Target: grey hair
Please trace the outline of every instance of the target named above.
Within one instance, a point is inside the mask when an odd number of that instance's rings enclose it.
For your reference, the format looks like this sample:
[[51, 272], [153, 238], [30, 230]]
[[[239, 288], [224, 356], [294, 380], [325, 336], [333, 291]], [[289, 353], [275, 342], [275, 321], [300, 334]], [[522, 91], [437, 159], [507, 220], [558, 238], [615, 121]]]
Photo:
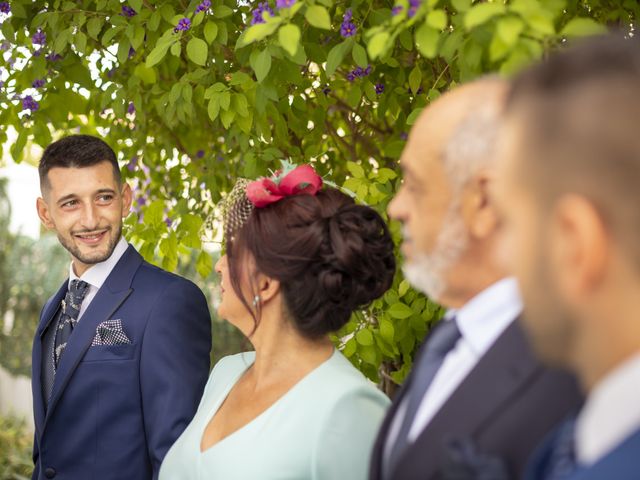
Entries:
[[[452, 187], [458, 191], [468, 182], [483, 168], [490, 167], [494, 159], [500, 129], [502, 125], [503, 113], [503, 105], [491, 97], [473, 105], [462, 121], [454, 130], [443, 151], [443, 162]], [[489, 78], [482, 81], [502, 81], [493, 78]]]

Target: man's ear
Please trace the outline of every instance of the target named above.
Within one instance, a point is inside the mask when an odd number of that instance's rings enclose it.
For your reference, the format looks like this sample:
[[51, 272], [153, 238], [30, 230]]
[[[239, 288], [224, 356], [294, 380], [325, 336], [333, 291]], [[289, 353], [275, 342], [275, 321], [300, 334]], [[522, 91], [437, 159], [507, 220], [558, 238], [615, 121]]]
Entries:
[[51, 217], [48, 204], [46, 202], [42, 197], [39, 197], [36, 202], [37, 213], [44, 227], [50, 230], [54, 229], [55, 225], [51, 219]]
[[470, 236], [480, 239], [484, 239], [492, 235], [497, 229], [499, 225], [499, 217], [493, 202], [491, 191], [493, 180], [492, 176], [486, 171], [482, 171], [471, 179], [465, 188], [462, 198], [462, 213]]
[[553, 262], [555, 275], [560, 279], [559, 284], [564, 294], [570, 296], [575, 302], [581, 302], [583, 298], [593, 295], [594, 290], [598, 288], [606, 276], [610, 261], [611, 249], [610, 235], [607, 229], [606, 223], [594, 205], [587, 199], [578, 195], [565, 195], [558, 200], [552, 214], [553, 222], [549, 234], [554, 241], [554, 247], [549, 253]]
[[127, 217], [130, 212], [132, 201], [133, 194], [131, 188], [127, 182], [123, 182], [122, 191], [123, 204], [122, 209], [122, 216], [123, 218]]

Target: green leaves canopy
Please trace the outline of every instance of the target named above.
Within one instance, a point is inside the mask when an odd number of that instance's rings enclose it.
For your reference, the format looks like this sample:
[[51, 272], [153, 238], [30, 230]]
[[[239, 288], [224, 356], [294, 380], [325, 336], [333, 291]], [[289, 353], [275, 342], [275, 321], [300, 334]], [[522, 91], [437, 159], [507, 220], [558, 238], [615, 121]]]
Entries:
[[[398, 184], [397, 161], [411, 124], [423, 107], [451, 86], [491, 71], [510, 73], [562, 43], [564, 38], [599, 32], [609, 25], [627, 28], [637, 19], [640, 8], [636, 1], [574, 0], [513, 0], [509, 1], [425, 0], [415, 9], [405, 0], [353, 0], [349, 2], [299, 0], [259, 16], [262, 23], [251, 25], [253, 4], [214, 0], [210, 9], [196, 13], [199, 1], [155, 0], [52, 0], [13, 0], [0, 29], [3, 38], [0, 77], [0, 143], [5, 143], [10, 128], [19, 132], [10, 154], [19, 162], [29, 142], [45, 146], [61, 133], [81, 132], [103, 134], [118, 153], [125, 177], [136, 187], [136, 213], [128, 221], [129, 234], [146, 257], [174, 269], [183, 252], [202, 248], [200, 237], [215, 238], [215, 204], [238, 176], [257, 177], [286, 157], [296, 162], [315, 162], [317, 169], [357, 194], [358, 198], [383, 212]], [[417, 343], [442, 310], [414, 291], [399, 276], [393, 289], [364, 312], [358, 312], [336, 340], [355, 364], [376, 380], [382, 361], [396, 382], [407, 373]], [[339, 29], [346, 9], [352, 9], [356, 35], [343, 39]], [[211, 272], [212, 263], [200, 255], [197, 266], [203, 276]], [[44, 46], [33, 44], [32, 36], [40, 31], [47, 35]], [[39, 103], [37, 109], [24, 109], [27, 95]], [[175, 29], [184, 18], [190, 21], [189, 29]], [[131, 7], [136, 15], [125, 12], [124, 6]]]

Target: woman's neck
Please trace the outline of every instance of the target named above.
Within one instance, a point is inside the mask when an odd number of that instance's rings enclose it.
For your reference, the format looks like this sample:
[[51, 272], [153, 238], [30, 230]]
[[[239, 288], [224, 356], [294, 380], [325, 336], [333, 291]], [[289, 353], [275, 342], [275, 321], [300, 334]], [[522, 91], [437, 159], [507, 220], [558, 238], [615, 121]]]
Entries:
[[256, 390], [267, 388], [285, 379], [301, 378], [328, 359], [333, 354], [334, 348], [328, 336], [313, 340], [306, 338], [299, 333], [287, 322], [272, 322], [262, 323], [251, 339], [255, 349], [255, 361], [251, 369], [247, 372]]

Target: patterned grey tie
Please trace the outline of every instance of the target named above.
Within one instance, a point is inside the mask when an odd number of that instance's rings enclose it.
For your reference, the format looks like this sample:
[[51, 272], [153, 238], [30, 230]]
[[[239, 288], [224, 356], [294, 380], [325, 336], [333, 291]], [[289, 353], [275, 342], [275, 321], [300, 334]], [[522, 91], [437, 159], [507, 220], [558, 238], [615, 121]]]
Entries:
[[424, 396], [442, 364], [447, 354], [455, 345], [461, 335], [455, 319], [442, 321], [428, 338], [415, 367], [415, 372], [407, 396], [408, 403], [399, 433], [393, 446], [388, 461], [385, 466], [385, 478], [389, 479], [392, 470], [408, 443], [408, 435], [416, 414]]
[[54, 358], [54, 365], [56, 372], [62, 355], [74, 328], [77, 322], [82, 302], [88, 290], [89, 284], [81, 280], [75, 279], [71, 281], [69, 289], [61, 303], [62, 313], [59, 318], [56, 328], [53, 354]]

